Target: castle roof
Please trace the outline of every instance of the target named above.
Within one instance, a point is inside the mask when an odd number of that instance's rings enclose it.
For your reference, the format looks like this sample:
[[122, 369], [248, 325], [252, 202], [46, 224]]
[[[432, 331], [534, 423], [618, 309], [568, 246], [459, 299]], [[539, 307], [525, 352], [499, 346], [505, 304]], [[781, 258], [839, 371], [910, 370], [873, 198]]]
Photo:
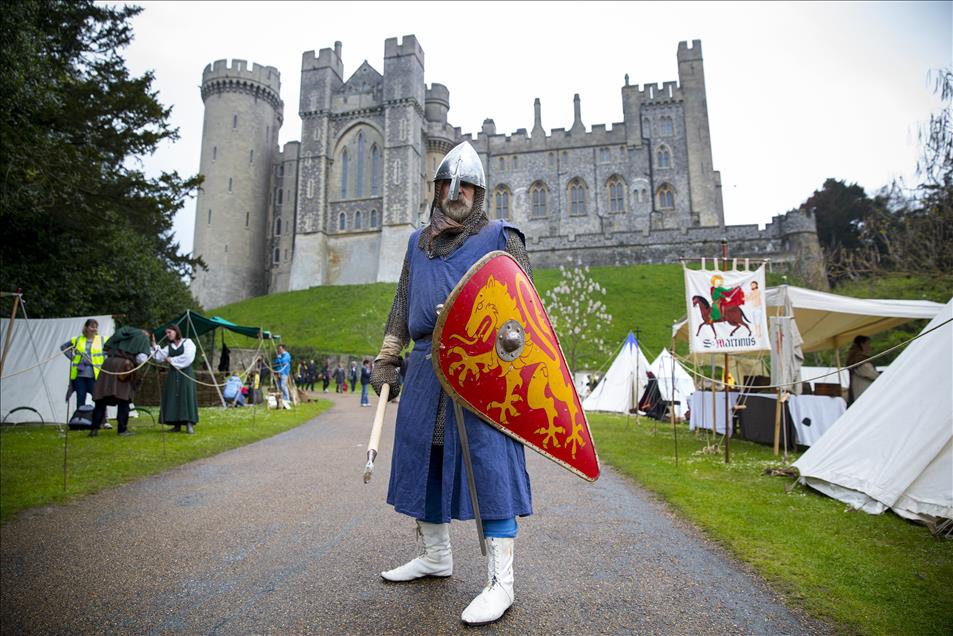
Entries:
[[377, 71], [365, 60], [351, 76], [342, 86], [338, 91], [342, 93], [362, 93], [372, 91], [380, 85], [383, 80], [383, 76]]

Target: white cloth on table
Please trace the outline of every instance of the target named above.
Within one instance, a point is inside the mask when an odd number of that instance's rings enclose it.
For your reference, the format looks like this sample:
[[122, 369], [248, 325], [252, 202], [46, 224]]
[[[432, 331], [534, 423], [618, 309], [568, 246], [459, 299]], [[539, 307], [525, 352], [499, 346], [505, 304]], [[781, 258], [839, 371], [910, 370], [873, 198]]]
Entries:
[[[789, 408], [796, 431], [799, 445], [810, 446], [816, 442], [837, 420], [846, 410], [847, 406], [844, 398], [814, 395], [791, 395], [789, 402]], [[809, 421], [809, 425], [804, 422]]]
[[[700, 428], [711, 430], [712, 426], [712, 393], [708, 391], [695, 391], [689, 398], [690, 411], [689, 430]], [[725, 430], [725, 393], [718, 390], [715, 394], [715, 424], [717, 433], [724, 434]], [[729, 391], [728, 395], [729, 415], [733, 415], [733, 410], [741, 393]]]

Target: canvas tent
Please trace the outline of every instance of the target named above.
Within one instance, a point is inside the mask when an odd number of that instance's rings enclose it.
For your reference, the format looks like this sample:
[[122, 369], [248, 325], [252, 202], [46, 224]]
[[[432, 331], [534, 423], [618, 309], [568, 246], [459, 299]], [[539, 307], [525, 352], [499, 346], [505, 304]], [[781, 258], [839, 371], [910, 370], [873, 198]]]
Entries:
[[[831, 349], [849, 344], [857, 334], [870, 336], [913, 320], [930, 320], [943, 308], [942, 304], [929, 301], [861, 299], [787, 285], [767, 289], [765, 296], [769, 316], [775, 315], [776, 310], [790, 307], [796, 323], [803, 340], [802, 351], [806, 353]], [[674, 334], [684, 341], [688, 340], [688, 321], [684, 320], [673, 327]]]
[[259, 327], [249, 327], [237, 325], [218, 316], [206, 317], [191, 310], [187, 310], [179, 316], [157, 328], [153, 332], [158, 343], [164, 336], [164, 329], [171, 324], [178, 325], [184, 337], [194, 339], [210, 331], [221, 328], [252, 338], [272, 339], [277, 337]]
[[800, 471], [800, 481], [857, 509], [877, 515], [888, 508], [909, 519], [953, 518], [953, 365], [950, 360], [953, 346], [953, 299], [945, 305], [924, 330], [937, 329], [910, 344], [903, 352], [822, 438], [793, 465]]
[[598, 384], [583, 402], [583, 408], [587, 411], [603, 411], [627, 413], [635, 407], [647, 384], [647, 373], [650, 365], [641, 351], [634, 334], [630, 332], [616, 357], [603, 377]]
[[[5, 423], [37, 422], [41, 420], [46, 423], [65, 423], [69, 417], [65, 398], [69, 383], [70, 363], [68, 358], [60, 352], [60, 346], [72, 338], [82, 334], [85, 321], [91, 317], [99, 322], [99, 333], [106, 341], [114, 332], [114, 321], [110, 315], [49, 319], [29, 319], [18, 318], [13, 321], [13, 331], [3, 368], [3, 376], [0, 380], [0, 403]], [[10, 327], [10, 319], [1, 319], [0, 324], [0, 343], [5, 342], [7, 332]], [[75, 403], [75, 399], [70, 401], [70, 409]]]
[[663, 400], [680, 402], [676, 407], [676, 414], [679, 418], [684, 419], [688, 410], [688, 398], [695, 390], [694, 382], [691, 376], [665, 347], [651, 364], [649, 369], [658, 380], [659, 387]]

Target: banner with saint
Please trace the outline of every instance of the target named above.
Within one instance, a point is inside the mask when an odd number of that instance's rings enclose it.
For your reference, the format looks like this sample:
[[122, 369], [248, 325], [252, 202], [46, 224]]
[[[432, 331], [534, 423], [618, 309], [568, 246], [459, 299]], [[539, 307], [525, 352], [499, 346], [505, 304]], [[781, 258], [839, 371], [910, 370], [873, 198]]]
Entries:
[[770, 346], [765, 307], [765, 273], [763, 265], [754, 271], [740, 271], [696, 270], [684, 269], [690, 348], [693, 353], [734, 353], [767, 350]]

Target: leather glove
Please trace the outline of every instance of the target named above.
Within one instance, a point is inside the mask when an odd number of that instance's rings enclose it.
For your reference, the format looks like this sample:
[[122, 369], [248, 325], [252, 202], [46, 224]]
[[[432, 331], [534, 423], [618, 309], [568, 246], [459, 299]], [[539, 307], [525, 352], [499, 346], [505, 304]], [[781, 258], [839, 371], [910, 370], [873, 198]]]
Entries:
[[399, 363], [398, 359], [388, 358], [383, 358], [375, 361], [374, 367], [371, 372], [370, 382], [377, 395], [381, 394], [382, 385], [386, 383], [390, 385], [389, 400], [396, 398], [400, 392]]

